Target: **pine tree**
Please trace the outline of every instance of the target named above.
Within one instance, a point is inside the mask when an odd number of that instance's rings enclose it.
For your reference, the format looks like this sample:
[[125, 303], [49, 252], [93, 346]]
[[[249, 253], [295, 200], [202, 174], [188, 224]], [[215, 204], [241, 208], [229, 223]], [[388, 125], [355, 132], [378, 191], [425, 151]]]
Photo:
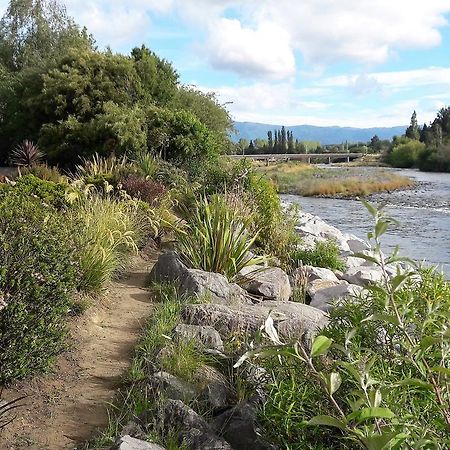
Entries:
[[295, 147], [294, 148], [294, 143], [293, 132], [291, 131], [289, 132], [288, 130], [288, 153], [294, 153]]
[[268, 134], [268, 149], [269, 153], [272, 152], [273, 148], [273, 138], [272, 131], [268, 131], [267, 136]]
[[406, 131], [405, 136], [411, 139], [418, 140], [419, 140], [420, 136], [420, 133], [417, 120], [417, 116], [416, 111], [414, 111], [411, 117], [410, 126], [408, 127]]
[[278, 146], [279, 148], [278, 139], [278, 135], [276, 129], [274, 132], [274, 144], [273, 151], [274, 153], [278, 153]]

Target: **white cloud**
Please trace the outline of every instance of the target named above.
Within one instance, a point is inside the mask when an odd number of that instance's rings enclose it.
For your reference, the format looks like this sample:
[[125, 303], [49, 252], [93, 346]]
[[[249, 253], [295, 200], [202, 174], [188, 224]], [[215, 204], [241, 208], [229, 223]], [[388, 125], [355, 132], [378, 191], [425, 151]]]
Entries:
[[222, 18], [213, 23], [209, 31], [210, 35], [209, 48], [210, 60], [214, 68], [234, 71], [242, 75], [253, 76], [261, 75], [276, 79], [283, 79], [291, 77], [295, 74], [295, 58], [290, 46], [288, 33], [276, 25], [268, 22], [259, 24], [258, 29], [244, 28], [239, 20]]
[[421, 69], [400, 71], [382, 72], [376, 72], [360, 75], [344, 75], [326, 78], [319, 80], [316, 84], [323, 87], [346, 87], [353, 88], [359, 84], [362, 78], [368, 89], [371, 85], [376, 89], [382, 88], [394, 91], [409, 88], [422, 88], [428, 86], [450, 86], [450, 67], [430, 67]]

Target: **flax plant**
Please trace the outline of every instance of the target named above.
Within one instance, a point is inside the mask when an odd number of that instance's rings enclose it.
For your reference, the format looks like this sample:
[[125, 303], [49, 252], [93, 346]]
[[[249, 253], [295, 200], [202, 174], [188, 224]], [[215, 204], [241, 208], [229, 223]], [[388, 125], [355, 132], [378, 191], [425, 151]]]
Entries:
[[176, 230], [177, 238], [177, 249], [184, 263], [190, 267], [207, 271], [223, 274], [229, 279], [233, 279], [242, 268], [264, 262], [266, 258], [262, 256], [249, 257], [249, 252], [258, 235], [258, 231], [252, 234], [249, 233], [250, 219], [243, 218], [236, 210], [229, 208], [223, 196], [213, 196], [210, 200], [203, 198], [197, 202], [195, 210], [185, 214], [186, 224], [184, 228]]

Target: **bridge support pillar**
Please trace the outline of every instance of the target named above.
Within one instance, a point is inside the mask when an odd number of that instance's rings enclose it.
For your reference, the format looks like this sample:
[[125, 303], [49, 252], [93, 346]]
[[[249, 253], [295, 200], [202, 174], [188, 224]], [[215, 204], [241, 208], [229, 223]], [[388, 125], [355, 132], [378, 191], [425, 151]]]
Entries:
[[308, 161], [307, 159], [309, 165], [310, 163], [311, 165], [311, 157], [308, 157]]
[[346, 161], [348, 164], [350, 161], [350, 157], [347, 156]]
[[331, 164], [331, 157], [328, 157], [328, 164]]
[[268, 166], [269, 166], [269, 158], [265, 158], [265, 165]]

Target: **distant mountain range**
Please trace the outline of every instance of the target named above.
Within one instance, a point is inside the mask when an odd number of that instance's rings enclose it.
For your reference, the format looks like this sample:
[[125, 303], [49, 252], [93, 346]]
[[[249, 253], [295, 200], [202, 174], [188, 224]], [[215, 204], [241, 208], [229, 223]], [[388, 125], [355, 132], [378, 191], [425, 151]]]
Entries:
[[[295, 139], [302, 141], [319, 141], [322, 145], [333, 144], [340, 144], [346, 141], [350, 143], [367, 142], [375, 135], [382, 139], [391, 139], [396, 135], [403, 135], [407, 126], [386, 127], [364, 128], [343, 127], [333, 126], [322, 127], [309, 125], [299, 125], [297, 126], [286, 126], [286, 129], [292, 131]], [[267, 132], [270, 130], [280, 129], [282, 125], [276, 125], [248, 122], [235, 122], [234, 124], [237, 134], [232, 136], [232, 140], [236, 142], [240, 139], [267, 139]]]

